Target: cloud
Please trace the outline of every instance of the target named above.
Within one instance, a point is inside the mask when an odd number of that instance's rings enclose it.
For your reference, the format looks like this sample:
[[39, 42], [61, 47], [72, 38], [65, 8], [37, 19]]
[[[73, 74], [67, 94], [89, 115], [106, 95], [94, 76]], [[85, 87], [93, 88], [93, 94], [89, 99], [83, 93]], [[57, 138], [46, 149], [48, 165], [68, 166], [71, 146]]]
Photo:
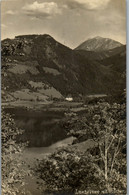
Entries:
[[8, 27], [4, 24], [1, 24], [1, 28], [4, 29]]
[[70, 0], [65, 2], [67, 3], [67, 4], [69, 8], [74, 9], [81, 8], [89, 10], [95, 10], [102, 9], [106, 8], [106, 7], [111, 0]]
[[23, 7], [22, 9], [26, 14], [30, 16], [39, 18], [44, 17], [49, 17], [57, 14], [61, 14], [61, 10], [55, 2], [49, 2], [39, 3], [36, 1], [31, 4], [28, 4]]
[[6, 13], [6, 14], [11, 15], [15, 15], [17, 13], [11, 10], [8, 10]]

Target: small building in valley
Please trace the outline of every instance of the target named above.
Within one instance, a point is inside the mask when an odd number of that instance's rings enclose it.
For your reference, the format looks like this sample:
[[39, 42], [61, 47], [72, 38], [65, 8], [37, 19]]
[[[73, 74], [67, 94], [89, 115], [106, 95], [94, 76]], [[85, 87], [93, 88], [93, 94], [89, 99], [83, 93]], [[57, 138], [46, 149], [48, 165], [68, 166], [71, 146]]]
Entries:
[[68, 96], [64, 99], [68, 101], [73, 101], [73, 99], [71, 95]]

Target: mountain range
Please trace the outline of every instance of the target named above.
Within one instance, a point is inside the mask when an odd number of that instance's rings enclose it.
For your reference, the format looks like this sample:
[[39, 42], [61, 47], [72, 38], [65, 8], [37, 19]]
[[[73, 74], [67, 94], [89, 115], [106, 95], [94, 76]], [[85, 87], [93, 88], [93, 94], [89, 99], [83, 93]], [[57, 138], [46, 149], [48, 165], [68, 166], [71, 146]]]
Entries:
[[113, 40], [99, 37], [97, 37], [88, 40], [73, 50], [60, 43], [49, 35], [45, 34], [46, 35], [25, 35], [17, 36], [13, 39], [6, 39], [2, 41], [2, 89], [3, 101], [18, 100], [38, 100], [47, 101], [54, 98], [61, 99], [70, 95], [75, 98], [91, 94], [108, 94], [117, 93], [125, 88], [125, 79], [126, 63], [126, 47], [120, 43]]
[[93, 51], [101, 52], [113, 49], [119, 47], [123, 46], [122, 45], [122, 44], [118, 42], [108, 38], [103, 38], [99, 36], [97, 36], [97, 37], [89, 39], [84, 42], [77, 47], [76, 50], [80, 50]]

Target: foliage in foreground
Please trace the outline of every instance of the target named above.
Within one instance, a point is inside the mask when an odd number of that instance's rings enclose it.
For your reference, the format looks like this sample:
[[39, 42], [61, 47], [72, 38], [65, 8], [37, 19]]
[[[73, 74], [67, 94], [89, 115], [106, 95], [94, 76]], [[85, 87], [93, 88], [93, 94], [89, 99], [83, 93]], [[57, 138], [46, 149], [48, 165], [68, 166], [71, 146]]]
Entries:
[[10, 114], [6, 114], [6, 113], [2, 111], [2, 129], [1, 135], [2, 139], [2, 194], [5, 195], [19, 195], [27, 194], [27, 192], [25, 193], [23, 189], [25, 188], [22, 188], [22, 192], [18, 191], [21, 186], [24, 186], [24, 180], [25, 176], [30, 172], [28, 171], [27, 173], [24, 169], [24, 162], [22, 162], [20, 158], [24, 148], [25, 148], [26, 144], [17, 144], [16, 141], [16, 136], [24, 132], [20, 130], [16, 127], [14, 120], [11, 118]]
[[[59, 194], [62, 192], [68, 192], [68, 194], [71, 192], [76, 193], [76, 191], [82, 191], [92, 192], [105, 193], [112, 194], [110, 193], [118, 194], [122, 192], [123, 194], [126, 193], [126, 117], [125, 104], [120, 105], [116, 103], [112, 105], [102, 102], [104, 103], [99, 103], [93, 107], [89, 106], [88, 111], [89, 118], [85, 117], [77, 118], [77, 116], [70, 118], [70, 125], [71, 129], [68, 134], [76, 136], [77, 140], [77, 144], [70, 146], [66, 148], [62, 148], [47, 158], [39, 162], [36, 168], [39, 177], [43, 180], [43, 184], [40, 185], [45, 187], [44, 191], [51, 192], [58, 192]], [[83, 151], [82, 152], [78, 151], [78, 146], [82, 141], [86, 141], [89, 137], [97, 143], [93, 147]], [[79, 139], [83, 137], [85, 139]]]

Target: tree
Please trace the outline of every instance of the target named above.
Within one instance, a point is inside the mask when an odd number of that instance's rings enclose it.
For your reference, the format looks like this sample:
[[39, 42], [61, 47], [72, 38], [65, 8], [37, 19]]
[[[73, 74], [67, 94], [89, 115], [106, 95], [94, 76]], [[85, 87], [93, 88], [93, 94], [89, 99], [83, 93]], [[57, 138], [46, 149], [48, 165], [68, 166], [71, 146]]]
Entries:
[[[77, 138], [75, 144], [92, 138], [98, 146], [94, 148], [89, 150], [90, 154], [91, 154], [90, 158], [95, 165], [97, 173], [95, 175], [101, 177], [101, 190], [106, 190], [108, 193], [115, 190], [126, 190], [126, 103], [121, 104], [113, 103], [115, 104], [110, 104], [106, 102], [99, 102], [93, 106], [91, 105], [87, 106], [87, 110], [85, 116], [78, 118], [77, 116], [69, 120], [67, 124], [67, 130], [69, 134]], [[120, 162], [122, 158], [122, 163]]]
[[[20, 144], [16, 143], [16, 136], [23, 133], [23, 131], [19, 130], [16, 126], [14, 120], [10, 115], [11, 114], [6, 114], [2, 109], [2, 118], [1, 116], [2, 122], [2, 130], [1, 134], [2, 140], [2, 194], [5, 195], [16, 195], [21, 194], [21, 195], [25, 194], [29, 194], [29, 192], [25, 192], [24, 189], [24, 180], [25, 176], [29, 174], [29, 171], [24, 170], [25, 163], [20, 159], [22, 153], [26, 145], [24, 142], [24, 144]], [[20, 188], [20, 187], [23, 186], [22, 191], [21, 193]]]
[[[94, 155], [92, 155], [93, 151], [90, 152], [94, 162], [98, 162], [99, 163], [95, 163], [97, 172], [98, 172], [100, 177], [103, 178], [103, 184], [104, 184], [103, 188], [107, 193], [118, 192], [122, 190], [125, 191], [126, 189], [126, 155], [125, 151], [123, 154], [122, 150], [127, 148], [126, 147], [126, 126], [125, 103], [124, 105], [114, 104], [112, 106], [107, 103], [102, 103], [98, 105], [98, 109], [100, 110], [100, 114], [95, 114], [93, 118], [94, 124], [94, 129], [96, 133], [96, 140], [98, 144], [98, 153]], [[120, 162], [122, 158], [123, 162]]]
[[[86, 190], [87, 193], [93, 191], [104, 194], [119, 193], [126, 194], [126, 110], [125, 112], [126, 104], [116, 104], [111, 105], [105, 102], [101, 102], [93, 106], [88, 106], [87, 111], [83, 116], [74, 115], [69, 114], [69, 119], [67, 124], [63, 124], [67, 127], [67, 132], [71, 135], [77, 136], [76, 145], [73, 145], [66, 148], [59, 148], [61, 149], [48, 157], [48, 158], [38, 162], [36, 170], [38, 172], [38, 176], [42, 179], [45, 185], [47, 190], [54, 191], [54, 190], [60, 194], [62, 190], [64, 192], [70, 191], [68, 192], [82, 191]], [[77, 150], [79, 144], [84, 141], [89, 140], [87, 139], [92, 139], [96, 144], [92, 147], [85, 151], [81, 152]]]

